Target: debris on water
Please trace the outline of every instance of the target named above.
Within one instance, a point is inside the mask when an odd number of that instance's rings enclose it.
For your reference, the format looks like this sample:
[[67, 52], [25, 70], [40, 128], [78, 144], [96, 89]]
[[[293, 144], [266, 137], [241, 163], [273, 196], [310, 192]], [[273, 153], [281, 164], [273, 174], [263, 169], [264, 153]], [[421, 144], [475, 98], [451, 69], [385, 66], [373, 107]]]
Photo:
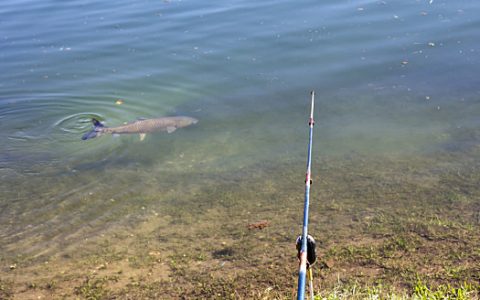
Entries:
[[428, 46], [433, 47], [435, 47], [435, 43], [434, 42], [430, 42], [429, 41]]
[[260, 230], [265, 228], [269, 226], [270, 224], [270, 222], [266, 220], [262, 220], [260, 221], [248, 224], [247, 227], [250, 230], [256, 229], [260, 229]]
[[115, 102], [116, 105], [121, 105], [125, 102], [121, 99], [117, 99]]
[[430, 96], [425, 96], [425, 98], [426, 100], [430, 100]]
[[406, 60], [405, 60], [400, 63], [403, 65], [407, 65], [409, 62]]

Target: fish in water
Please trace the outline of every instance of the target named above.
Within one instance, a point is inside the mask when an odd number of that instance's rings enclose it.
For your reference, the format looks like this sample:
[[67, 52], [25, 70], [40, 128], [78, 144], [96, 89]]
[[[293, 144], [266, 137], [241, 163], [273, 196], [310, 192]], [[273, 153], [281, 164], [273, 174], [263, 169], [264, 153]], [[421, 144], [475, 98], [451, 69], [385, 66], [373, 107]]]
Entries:
[[82, 140], [90, 139], [107, 133], [114, 134], [140, 134], [140, 140], [143, 141], [147, 133], [162, 131], [166, 131], [170, 133], [174, 131], [178, 128], [182, 128], [196, 123], [199, 121], [195, 118], [184, 116], [175, 116], [173, 117], [167, 117], [148, 119], [140, 119], [125, 125], [114, 127], [106, 127], [101, 122], [94, 118], [92, 120], [94, 128], [89, 132], [83, 135]]

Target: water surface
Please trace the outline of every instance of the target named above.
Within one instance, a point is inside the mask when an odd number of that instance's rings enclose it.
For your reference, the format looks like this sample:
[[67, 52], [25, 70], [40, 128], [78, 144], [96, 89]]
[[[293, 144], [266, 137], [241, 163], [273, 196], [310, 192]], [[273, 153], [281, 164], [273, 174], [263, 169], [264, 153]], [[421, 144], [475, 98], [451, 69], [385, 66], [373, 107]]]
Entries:
[[[208, 1], [120, 1], [110, 4], [93, 1], [6, 1], [0, 5], [0, 208], [0, 240], [6, 253], [24, 252], [37, 255], [75, 243], [117, 224], [127, 223], [151, 208], [161, 212], [163, 203], [178, 203], [178, 210], [187, 209], [181, 200], [184, 194], [191, 196], [222, 178], [234, 178], [238, 184], [266, 165], [296, 164], [301, 178], [305, 162], [309, 92], [315, 89], [317, 97], [314, 158], [346, 160], [356, 156], [412, 158], [448, 152], [465, 152], [478, 145], [480, 120], [479, 83], [480, 4], [475, 1], [299, 1]], [[157, 117], [170, 115], [187, 115], [200, 119], [197, 125], [168, 134], [149, 135], [142, 143], [137, 136], [104, 137], [83, 142], [79, 138], [91, 128], [90, 118], [96, 117], [111, 127], [142, 117]]]

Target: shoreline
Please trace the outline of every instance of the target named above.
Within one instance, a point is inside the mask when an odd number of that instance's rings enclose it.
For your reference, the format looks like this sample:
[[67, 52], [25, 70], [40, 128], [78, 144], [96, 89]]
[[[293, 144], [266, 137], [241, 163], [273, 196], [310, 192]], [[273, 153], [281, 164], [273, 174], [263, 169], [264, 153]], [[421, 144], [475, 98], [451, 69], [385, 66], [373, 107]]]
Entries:
[[[153, 196], [140, 197], [136, 213], [125, 212], [128, 222], [114, 223], [96, 232], [94, 227], [88, 238], [37, 257], [26, 255], [1, 255], [0, 298], [15, 299], [84, 298], [99, 299], [207, 298], [240, 299], [247, 298], [290, 299], [295, 291], [297, 265], [295, 239], [301, 229], [302, 172], [297, 172], [299, 168], [288, 163], [280, 165], [271, 163], [245, 170], [251, 177], [237, 175], [225, 176], [205, 186], [191, 186], [187, 192], [164, 195], [160, 201]], [[480, 196], [478, 164], [480, 153], [478, 147], [467, 152], [445, 153], [406, 160], [401, 158], [359, 157], [340, 160], [314, 160], [314, 173], [311, 200], [310, 231], [317, 241], [318, 261], [314, 269], [314, 288], [325, 298], [334, 293], [348, 299], [360, 299], [368, 295], [411, 297], [420, 291], [445, 294], [465, 291], [472, 300], [479, 298], [480, 224]], [[249, 229], [248, 224], [267, 219], [268, 227], [261, 229]]]

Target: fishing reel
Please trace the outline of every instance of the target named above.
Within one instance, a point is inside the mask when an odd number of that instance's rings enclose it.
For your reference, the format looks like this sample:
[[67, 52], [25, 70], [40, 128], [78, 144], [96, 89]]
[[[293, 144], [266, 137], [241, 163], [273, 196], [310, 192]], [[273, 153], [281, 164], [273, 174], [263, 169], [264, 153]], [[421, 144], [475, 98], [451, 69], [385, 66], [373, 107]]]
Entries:
[[[312, 265], [316, 262], [317, 255], [316, 257], [316, 251], [315, 246], [316, 248], [316, 243], [314, 239], [311, 235], [307, 235], [307, 267], [308, 267]], [[298, 252], [297, 256], [300, 260], [300, 255], [302, 244], [302, 236], [298, 236], [296, 240], [296, 248]]]

